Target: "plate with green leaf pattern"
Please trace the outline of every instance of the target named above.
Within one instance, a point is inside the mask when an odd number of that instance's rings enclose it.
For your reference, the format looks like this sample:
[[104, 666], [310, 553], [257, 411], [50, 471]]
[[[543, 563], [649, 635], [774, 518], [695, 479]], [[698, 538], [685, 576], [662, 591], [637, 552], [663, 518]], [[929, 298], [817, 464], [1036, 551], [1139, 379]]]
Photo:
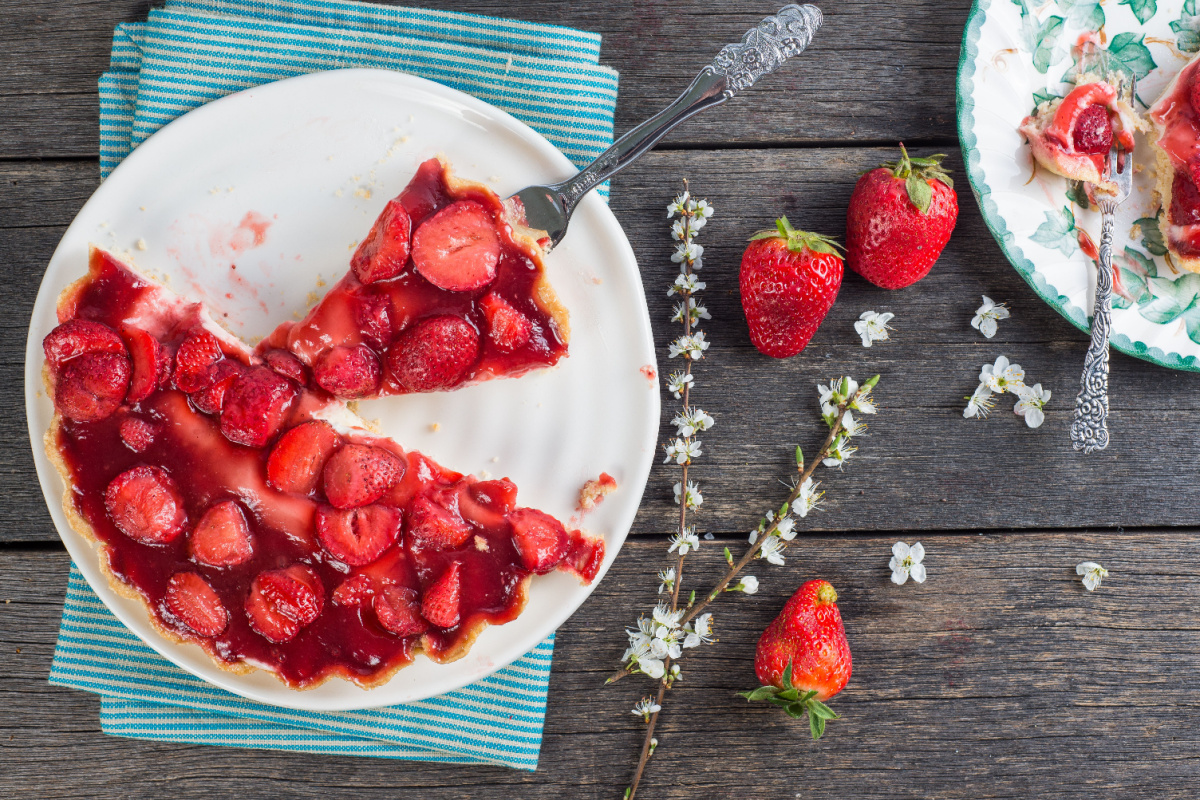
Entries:
[[[1035, 166], [1018, 127], [1040, 102], [1065, 95], [1072, 87], [1080, 35], [1097, 30], [1110, 57], [1138, 76], [1136, 110], [1144, 112], [1171, 79], [1200, 49], [1200, 0], [1052, 0], [1039, 5], [1029, 0], [975, 0], [964, 34], [958, 73], [957, 98], [959, 133], [970, 182], [988, 226], [1011, 263], [1040, 297], [1081, 330], [1088, 331], [1095, 288], [1094, 243], [1099, 241], [1100, 214], [1089, 206], [1078, 185]], [[1135, 152], [1134, 192], [1118, 211], [1113, 244], [1114, 288], [1112, 345], [1123, 352], [1171, 368], [1200, 372], [1200, 275], [1182, 271], [1169, 259], [1157, 221], [1159, 199], [1155, 191], [1154, 158], [1142, 135]]]

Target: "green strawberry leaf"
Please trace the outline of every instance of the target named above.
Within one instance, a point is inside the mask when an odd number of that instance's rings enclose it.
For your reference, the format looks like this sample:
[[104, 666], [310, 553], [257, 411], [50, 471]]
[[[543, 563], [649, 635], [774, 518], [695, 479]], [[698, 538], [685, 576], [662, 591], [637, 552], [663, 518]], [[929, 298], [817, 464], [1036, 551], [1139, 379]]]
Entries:
[[932, 189], [926, 180], [914, 172], [906, 178], [906, 188], [909, 198], [915, 207], [923, 214], [927, 214], [933, 197]]
[[1140, 23], [1144, 24], [1157, 13], [1157, 5], [1156, 0], [1120, 0], [1120, 5], [1128, 5]]
[[1142, 246], [1150, 253], [1157, 256], [1165, 256], [1167, 252], [1164, 237], [1161, 231], [1158, 216], [1140, 218], [1133, 223], [1138, 226], [1142, 235]]
[[1123, 66], [1131, 71], [1139, 80], [1143, 79], [1157, 66], [1144, 42], [1144, 35], [1138, 35], [1131, 32], [1122, 32], [1112, 38], [1108, 50], [1109, 54], [1115, 57]]
[[794, 687], [792, 683], [792, 672], [793, 666], [792, 661], [789, 657], [788, 663], [782, 675], [782, 680], [781, 681], [785, 690], [794, 690]]
[[1179, 19], [1170, 23], [1171, 28], [1177, 35], [1176, 45], [1179, 50], [1191, 53], [1200, 50], [1200, 17], [1197, 13], [1196, 0], [1185, 0], [1181, 11], [1181, 15]]
[[736, 693], [749, 701], [757, 701], [772, 698], [779, 690], [773, 686], [761, 686], [753, 690], [740, 692]]
[[813, 740], [819, 740], [825, 731], [825, 719], [819, 716], [810, 713], [809, 716], [810, 728]]
[[814, 714], [826, 720], [836, 719], [840, 718], [839, 715], [823, 703], [815, 699], [808, 700], [807, 707], [810, 714]]
[[803, 718], [806, 712], [806, 709], [804, 705], [800, 703], [793, 703], [788, 705], [785, 709], [788, 715], [794, 718]]
[[1050, 211], [1044, 212], [1046, 219], [1030, 238], [1033, 241], [1050, 249], [1056, 249], [1068, 256], [1072, 255], [1078, 248], [1078, 238], [1074, 235], [1075, 227], [1075, 220], [1074, 215], [1069, 208], [1065, 207], [1059, 212]]
[[792, 688], [778, 693], [777, 697], [783, 700], [791, 701], [795, 701], [799, 699], [799, 690]]

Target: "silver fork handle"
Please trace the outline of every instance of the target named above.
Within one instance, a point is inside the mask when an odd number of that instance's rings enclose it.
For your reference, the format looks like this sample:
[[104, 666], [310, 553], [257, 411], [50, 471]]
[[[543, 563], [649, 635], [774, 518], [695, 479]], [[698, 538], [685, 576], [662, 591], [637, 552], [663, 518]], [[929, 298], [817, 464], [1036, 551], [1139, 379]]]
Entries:
[[635, 160], [677, 125], [702, 110], [725, 102], [738, 91], [749, 88], [760, 78], [774, 71], [786, 60], [803, 52], [822, 23], [822, 13], [816, 6], [790, 4], [760, 22], [757, 27], [747, 32], [739, 43], [726, 45], [711, 62], [702, 69], [683, 94], [664, 109], [622, 136], [590, 165], [573, 177], [549, 188], [559, 194], [569, 216], [580, 199], [589, 191]]
[[1112, 262], [1111, 257], [1115, 203], [1101, 199], [1102, 227], [1097, 273], [1097, 284], [1091, 331], [1091, 340], [1085, 357], [1080, 390], [1077, 398], [1070, 436], [1074, 449], [1090, 453], [1107, 448], [1109, 441], [1108, 426], [1109, 340], [1111, 325]]

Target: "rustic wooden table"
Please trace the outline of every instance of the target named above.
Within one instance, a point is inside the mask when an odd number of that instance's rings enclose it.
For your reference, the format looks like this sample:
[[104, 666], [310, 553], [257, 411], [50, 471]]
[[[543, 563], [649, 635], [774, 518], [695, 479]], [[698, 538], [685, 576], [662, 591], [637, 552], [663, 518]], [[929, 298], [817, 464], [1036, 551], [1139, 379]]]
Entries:
[[[967, 0], [845, 0], [825, 4], [826, 23], [809, 53], [741, 98], [687, 123], [613, 184], [611, 201], [641, 263], [661, 353], [672, 333], [665, 289], [674, 273], [662, 210], [684, 177], [719, 210], [705, 236], [711, 348], [696, 399], [718, 419], [694, 473], [707, 488], [699, 525], [715, 535], [688, 567], [715, 577], [723, 543], [738, 546], [763, 509], [778, 501], [794, 443], [813, 450], [820, 439], [814, 384], [837, 375], [881, 373], [880, 412], [850, 469], [827, 475], [828, 509], [816, 515], [786, 568], [758, 569], [763, 591], [716, 606], [720, 645], [698, 653], [659, 723], [660, 743], [639, 795], [647, 798], [886, 797], [1194, 797], [1200, 774], [1196, 686], [1200, 679], [1200, 529], [1192, 527], [1198, 506], [1200, 378], [1115, 354], [1112, 365], [1112, 447], [1088, 458], [1072, 452], [1066, 435], [1086, 338], [1035, 297], [1000, 254], [967, 188], [956, 139], [954, 83]], [[654, 601], [653, 575], [665, 558], [673, 469], [655, 467], [632, 535], [605, 581], [559, 633], [542, 754], [538, 772], [137, 742], [100, 734], [97, 697], [46, 684], [69, 563], [48, 516], [34, 473], [23, 410], [22, 371], [29, 312], [45, 265], [67, 224], [98, 184], [96, 77], [105, 69], [113, 25], [146, 17], [145, 1], [10, 0], [0, 12], [6, 66], [0, 74], [0, 274], [7, 289], [0, 311], [0, 768], [0, 798], [143, 797], [537, 797], [618, 798], [630, 775], [643, 732], [628, 711], [647, 686], [635, 679], [602, 686], [625, 645], [621, 629]], [[944, 151], [959, 180], [961, 220], [934, 273], [913, 288], [889, 294], [849, 274], [834, 309], [802, 357], [768, 360], [751, 347], [739, 305], [735, 270], [745, 238], [783, 212], [802, 227], [840, 235], [854, 176], [891, 155], [898, 139], [921, 154]], [[775, 7], [760, 3], [510, 2], [449, 2], [456, 9], [571, 25], [604, 34], [603, 61], [621, 71], [618, 132], [665, 105], [706, 59]], [[836, 585], [855, 657], [855, 678], [836, 702], [843, 716], [817, 744], [800, 724], [732, 695], [753, 682], [751, 655], [757, 634], [800, 581], [820, 575]], [[982, 364], [1005, 353], [1055, 394], [1042, 429], [1033, 431], [1002, 410], [984, 424], [963, 421], [960, 411]], [[928, 583], [895, 587], [888, 580], [889, 547], [898, 539], [925, 543]], [[851, 325], [866, 308], [896, 312], [894, 341], [864, 350]], [[1013, 317], [987, 342], [967, 324], [983, 293], [1010, 304]], [[1089, 595], [1074, 574], [1075, 563], [1098, 559], [1113, 572], [1101, 590]]]

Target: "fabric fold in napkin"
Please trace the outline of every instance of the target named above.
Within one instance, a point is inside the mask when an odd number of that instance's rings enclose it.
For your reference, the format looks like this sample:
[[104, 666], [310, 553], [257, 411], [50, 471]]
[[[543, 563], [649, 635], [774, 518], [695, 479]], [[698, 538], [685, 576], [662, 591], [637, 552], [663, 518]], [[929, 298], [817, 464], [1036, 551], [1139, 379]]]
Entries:
[[[433, 80], [477, 97], [515, 116], [546, 137], [580, 167], [611, 145], [619, 76], [599, 63], [600, 35], [568, 28], [450, 12], [320, 0], [167, 0], [164, 8], [151, 10], [147, 21], [116, 26], [109, 70], [100, 77], [100, 175], [105, 178], [140, 142], [186, 111], [228, 94], [276, 80], [316, 71], [355, 67], [388, 68]], [[200, 680], [160, 656], [119, 623], [73, 564], [49, 682], [101, 694], [101, 730], [113, 735], [152, 740], [414, 760], [490, 764], [534, 770], [541, 744], [554, 635], [510, 666], [466, 688], [420, 702], [369, 711], [319, 713], [295, 711], [248, 701]]]

